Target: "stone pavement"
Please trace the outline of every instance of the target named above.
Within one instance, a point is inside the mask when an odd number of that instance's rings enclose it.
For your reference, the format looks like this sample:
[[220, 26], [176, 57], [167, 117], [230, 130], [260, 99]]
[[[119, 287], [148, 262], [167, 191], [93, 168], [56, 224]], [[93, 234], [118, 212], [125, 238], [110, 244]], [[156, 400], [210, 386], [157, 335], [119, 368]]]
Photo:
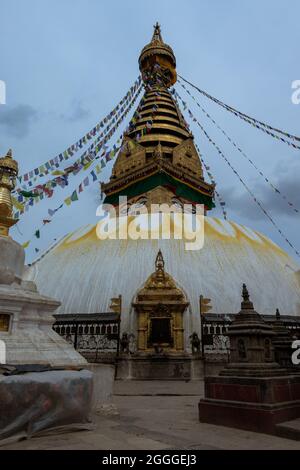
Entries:
[[95, 418], [95, 429], [91, 431], [84, 431], [39, 437], [5, 446], [0, 449], [54, 449], [119, 450], [138, 449], [145, 450], [184, 449], [300, 449], [300, 442], [272, 436], [206, 424], [199, 423], [197, 406], [200, 397], [203, 393], [203, 383], [199, 381], [187, 382], [130, 381], [132, 382], [116, 382], [112, 406], [105, 407]]

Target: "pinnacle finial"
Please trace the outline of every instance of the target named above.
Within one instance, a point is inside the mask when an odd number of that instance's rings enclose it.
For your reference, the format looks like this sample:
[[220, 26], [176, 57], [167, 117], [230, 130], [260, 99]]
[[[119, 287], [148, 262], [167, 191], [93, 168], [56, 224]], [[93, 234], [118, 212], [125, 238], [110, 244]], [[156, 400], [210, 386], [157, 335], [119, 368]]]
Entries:
[[248, 290], [245, 283], [244, 285], [243, 283], [242, 291], [242, 295], [244, 303], [245, 302], [249, 301], [249, 295]]
[[157, 21], [156, 24], [152, 27], [154, 27], [154, 31], [152, 39], [152, 41], [158, 41], [163, 42], [161, 34], [161, 27], [159, 23]]
[[276, 320], [280, 320], [280, 313], [278, 307], [276, 310]]
[[163, 272], [164, 270], [164, 266], [165, 264], [161, 250], [159, 249], [155, 262], [156, 271], [160, 271]]
[[243, 284], [242, 289], [242, 296], [243, 300], [241, 304], [242, 311], [243, 310], [253, 310], [253, 304], [250, 300], [250, 298], [248, 290], [246, 284]]

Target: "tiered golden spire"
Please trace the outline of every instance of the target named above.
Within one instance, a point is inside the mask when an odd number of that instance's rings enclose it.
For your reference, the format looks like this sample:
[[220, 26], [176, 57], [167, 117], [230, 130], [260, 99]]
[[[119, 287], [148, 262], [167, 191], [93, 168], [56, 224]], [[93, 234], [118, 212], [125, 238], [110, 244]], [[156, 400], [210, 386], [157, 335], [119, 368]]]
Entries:
[[11, 196], [11, 192], [15, 187], [16, 180], [18, 173], [18, 164], [12, 157], [12, 151], [10, 148], [7, 153], [4, 157], [0, 158], [0, 236], [9, 236], [9, 228], [15, 224], [17, 220], [13, 218], [13, 206]]
[[203, 203], [208, 210], [214, 206], [212, 202], [214, 187], [204, 181], [201, 163], [193, 141], [193, 137], [169, 89], [176, 81], [176, 60], [172, 48], [163, 41], [159, 24], [154, 25], [154, 31], [152, 39], [142, 50], [139, 59], [139, 66], [145, 86], [145, 93], [125, 134], [123, 144], [114, 166], [110, 182], [102, 185], [102, 192], [106, 195], [105, 203], [118, 204], [119, 195], [125, 195], [134, 203], [142, 196], [146, 196], [148, 203], [172, 203], [174, 197], [179, 204], [190, 203]]

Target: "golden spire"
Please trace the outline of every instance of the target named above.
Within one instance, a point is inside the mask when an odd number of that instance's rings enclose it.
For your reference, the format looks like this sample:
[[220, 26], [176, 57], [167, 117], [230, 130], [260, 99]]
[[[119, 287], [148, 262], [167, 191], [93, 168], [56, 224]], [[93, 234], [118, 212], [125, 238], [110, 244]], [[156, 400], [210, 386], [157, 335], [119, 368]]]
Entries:
[[161, 79], [161, 74], [163, 74], [163, 79], [165, 87], [170, 87], [175, 84], [177, 79], [176, 68], [176, 59], [172, 48], [163, 41], [160, 26], [157, 22], [154, 26], [154, 33], [151, 42], [142, 49], [139, 59], [139, 65], [145, 85], [151, 76], [152, 81], [157, 71], [157, 67], [159, 66], [158, 74]]
[[0, 158], [0, 236], [9, 236], [9, 228], [15, 224], [17, 220], [13, 218], [13, 206], [11, 196], [11, 192], [15, 187], [16, 180], [18, 173], [18, 164], [12, 157], [12, 151], [10, 148], [7, 153], [4, 157]]
[[181, 203], [204, 204], [207, 210], [215, 206], [212, 201], [214, 187], [204, 181], [201, 163], [193, 141], [193, 136], [169, 88], [176, 82], [176, 60], [172, 48], [163, 41], [160, 25], [156, 23], [151, 41], [142, 49], [139, 59], [139, 66], [144, 83], [145, 93], [125, 133], [123, 144], [114, 165], [110, 181], [102, 184], [101, 188], [105, 196], [105, 203], [118, 205], [119, 195], [125, 195], [129, 198], [131, 203], [137, 202], [140, 197], [145, 197], [148, 208], [153, 203], [167, 203], [172, 205], [175, 199]]

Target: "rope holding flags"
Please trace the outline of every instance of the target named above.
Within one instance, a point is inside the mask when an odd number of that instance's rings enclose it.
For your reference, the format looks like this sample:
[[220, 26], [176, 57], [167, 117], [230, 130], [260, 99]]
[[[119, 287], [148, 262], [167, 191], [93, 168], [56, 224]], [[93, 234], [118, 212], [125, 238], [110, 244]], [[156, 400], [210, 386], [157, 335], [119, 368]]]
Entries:
[[[285, 137], [289, 138], [288, 139], [300, 142], [300, 137], [294, 135], [273, 127], [248, 115], [245, 114], [215, 98], [191, 83], [180, 75], [178, 75], [181, 79], [207, 98], [219, 105], [225, 109], [254, 127], [258, 129], [276, 139], [281, 141], [286, 144], [296, 149], [300, 149], [300, 146], [286, 139]], [[274, 132], [275, 132], [281, 135], [274, 134]], [[281, 138], [280, 135], [286, 136]], [[177, 81], [183, 86], [180, 82], [180, 80]]]
[[[136, 141], [140, 140], [142, 136], [150, 133], [152, 128], [154, 119], [156, 114], [158, 110], [158, 108], [156, 104], [154, 104], [151, 110], [151, 114], [145, 125], [141, 130], [136, 136]], [[145, 101], [145, 94], [139, 104], [139, 105], [126, 130], [128, 132], [132, 132], [136, 127], [136, 123], [141, 116], [140, 111]], [[155, 87], [154, 88], [148, 84], [147, 83], [146, 89], [146, 93], [153, 90]], [[155, 90], [155, 95], [159, 97], [162, 94], [157, 90]]]
[[[46, 218], [43, 218], [43, 225], [35, 230], [33, 234], [32, 238], [41, 239], [41, 229], [46, 225], [52, 222], [53, 217], [55, 216], [57, 212], [65, 206], [69, 207], [73, 203], [78, 201], [81, 193], [88, 187], [93, 183], [97, 181], [102, 170], [106, 165], [110, 161], [111, 161], [121, 148], [114, 145], [111, 151], [107, 152], [105, 158], [105, 162], [103, 159], [103, 165], [97, 164], [94, 169], [90, 171], [89, 175], [84, 178], [79, 185], [57, 208], [53, 209], [48, 209], [48, 213]], [[31, 239], [22, 244], [23, 248], [27, 248], [30, 244], [32, 240]], [[36, 253], [39, 251], [36, 247], [35, 249]]]
[[141, 85], [141, 76], [139, 76], [127, 93], [121, 100], [113, 110], [99, 122], [87, 133], [64, 151], [59, 154], [38, 167], [18, 177], [19, 183], [23, 182], [27, 183], [31, 180], [35, 178], [41, 177], [46, 175], [53, 171], [57, 170], [62, 162], [67, 160], [70, 158], [100, 131], [100, 129], [112, 119], [120, 108], [134, 95], [136, 91]]
[[200, 123], [194, 116], [190, 110], [188, 110], [189, 117], [197, 124], [202, 131], [205, 136], [208, 140], [215, 148], [220, 156], [223, 158], [226, 163], [237, 177], [241, 183], [245, 188], [250, 195], [253, 200], [260, 209], [269, 220], [276, 229], [280, 235], [285, 241], [292, 249], [300, 259], [300, 254], [276, 223], [263, 206], [263, 205], [256, 197], [248, 186], [244, 181], [236, 170], [224, 154], [220, 148], [210, 137], [204, 128]]
[[[211, 184], [216, 185], [216, 182], [211, 172], [210, 168], [205, 162], [203, 158], [203, 155], [201, 155], [200, 150], [197, 144], [195, 142], [195, 146], [198, 152], [199, 157], [202, 165], [205, 169]], [[214, 192], [218, 200], [218, 202], [222, 211], [223, 216], [224, 220], [227, 220], [227, 212], [225, 209], [226, 204], [220, 194], [216, 189], [216, 187], [215, 186], [214, 191]]]
[[[69, 177], [71, 174], [76, 175], [81, 171], [85, 171], [90, 167], [94, 160], [104, 158], [108, 153], [106, 144], [110, 139], [123, 121], [134, 104], [142, 88], [141, 86], [137, 91], [131, 102], [125, 110], [125, 111], [120, 118], [102, 141], [98, 142], [98, 137], [95, 142], [98, 143], [95, 148], [95, 143], [93, 143], [85, 153], [78, 159], [74, 162], [73, 166], [65, 169], [65, 173], [60, 171], [61, 174], [55, 178], [47, 182], [43, 185], [38, 185], [29, 192], [23, 191], [19, 188], [15, 191], [19, 194], [17, 198], [13, 197], [13, 205], [20, 211], [15, 214], [15, 218], [17, 218], [31, 207], [45, 198], [44, 196], [51, 198], [53, 195], [55, 187], [59, 186], [63, 188], [69, 184]], [[25, 197], [29, 197], [29, 201], [25, 204], [21, 204]], [[98, 155], [102, 149], [101, 157]], [[120, 139], [116, 142], [119, 143]]]
[[[193, 95], [179, 82], [180, 84], [191, 97], [195, 102], [196, 104], [206, 116], [222, 133], [227, 139], [238, 151], [255, 169], [270, 187], [274, 190], [276, 194], [280, 195], [283, 200], [285, 200], [290, 209], [299, 214], [299, 211], [292, 202], [290, 202], [288, 198], [274, 185], [256, 165], [246, 154], [240, 147], [217, 123], [201, 105], [197, 101]], [[172, 93], [176, 96], [186, 105], [186, 104], [182, 99], [176, 90]]]

